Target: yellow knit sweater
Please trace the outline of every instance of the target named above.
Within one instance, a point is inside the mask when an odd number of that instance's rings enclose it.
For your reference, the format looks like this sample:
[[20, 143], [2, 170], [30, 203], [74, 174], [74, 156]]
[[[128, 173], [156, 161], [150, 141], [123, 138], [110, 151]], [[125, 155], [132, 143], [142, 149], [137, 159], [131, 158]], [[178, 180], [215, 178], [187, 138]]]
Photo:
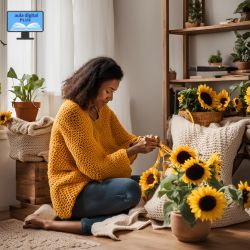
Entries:
[[50, 192], [53, 206], [58, 216], [63, 219], [70, 218], [75, 201], [79, 193], [90, 180], [101, 181], [109, 178], [126, 177], [130, 177], [131, 173], [130, 165], [136, 157], [128, 158], [126, 150], [129, 146], [137, 137], [126, 132], [111, 109], [106, 105], [100, 110], [99, 119], [95, 121], [92, 120], [86, 111], [82, 110], [74, 101], [66, 100], [62, 105], [55, 119], [52, 130], [50, 144], [48, 170], [48, 175], [50, 188]]

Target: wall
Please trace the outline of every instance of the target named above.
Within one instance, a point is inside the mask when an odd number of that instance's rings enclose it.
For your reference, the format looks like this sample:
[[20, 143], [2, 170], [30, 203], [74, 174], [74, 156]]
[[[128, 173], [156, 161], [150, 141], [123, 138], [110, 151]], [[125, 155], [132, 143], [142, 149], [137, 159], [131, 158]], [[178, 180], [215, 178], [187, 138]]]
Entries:
[[[127, 85], [130, 96], [130, 104], [132, 127], [133, 133], [138, 135], [155, 134], [162, 136], [162, 90], [162, 46], [161, 29], [162, 19], [161, 0], [114, 0], [115, 18], [115, 39], [117, 59], [124, 71], [125, 75], [123, 83]], [[156, 157], [155, 152], [145, 155], [139, 155], [133, 166], [133, 173], [139, 173], [148, 168], [154, 163]]]

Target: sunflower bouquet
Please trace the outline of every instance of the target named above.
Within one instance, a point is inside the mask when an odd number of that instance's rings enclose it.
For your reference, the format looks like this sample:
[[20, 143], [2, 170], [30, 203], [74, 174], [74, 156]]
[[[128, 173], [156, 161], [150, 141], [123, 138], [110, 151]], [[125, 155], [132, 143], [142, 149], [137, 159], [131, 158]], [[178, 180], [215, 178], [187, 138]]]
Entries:
[[217, 93], [210, 87], [205, 84], [201, 85], [199, 85], [198, 88], [191, 88], [183, 90], [178, 93], [179, 97], [178, 96], [179, 106], [179, 110], [188, 110], [191, 112], [195, 112], [216, 111], [225, 111], [230, 102], [230, 96], [228, 92], [224, 89]]
[[236, 202], [243, 208], [250, 208], [250, 188], [246, 182], [244, 183], [240, 182], [237, 190], [233, 185], [225, 186], [222, 181], [220, 175], [221, 161], [220, 156], [216, 153], [212, 154], [207, 161], [199, 157], [196, 151], [185, 145], [176, 148], [170, 155], [170, 168], [173, 174], [169, 174], [160, 184], [160, 190], [158, 193], [159, 197], [166, 195], [168, 199], [164, 206], [164, 217], [166, 225], [170, 223], [170, 215], [172, 211], [180, 213], [185, 220], [192, 226], [195, 224], [198, 219], [202, 221], [213, 221], [222, 217], [225, 208], [232, 202]]
[[0, 112], [0, 127], [1, 125], [4, 126], [8, 126], [6, 125], [12, 121], [12, 113], [10, 112]]

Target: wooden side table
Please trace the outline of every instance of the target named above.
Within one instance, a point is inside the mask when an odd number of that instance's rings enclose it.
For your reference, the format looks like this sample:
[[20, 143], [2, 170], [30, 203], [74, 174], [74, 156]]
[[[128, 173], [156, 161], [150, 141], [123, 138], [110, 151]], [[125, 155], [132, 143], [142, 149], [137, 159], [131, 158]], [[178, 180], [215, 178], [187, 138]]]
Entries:
[[16, 161], [16, 199], [21, 202], [20, 206], [10, 206], [10, 212], [12, 217], [23, 220], [26, 216], [33, 212], [43, 204], [47, 203], [51, 203], [49, 188], [47, 172], [48, 168], [47, 166], [47, 162], [24, 162]]

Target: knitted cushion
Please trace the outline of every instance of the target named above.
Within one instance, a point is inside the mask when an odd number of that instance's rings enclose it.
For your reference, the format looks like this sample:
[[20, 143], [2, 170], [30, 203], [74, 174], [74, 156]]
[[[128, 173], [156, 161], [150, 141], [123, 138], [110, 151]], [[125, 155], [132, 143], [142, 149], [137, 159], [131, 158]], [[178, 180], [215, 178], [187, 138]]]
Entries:
[[[212, 124], [208, 127], [203, 127], [199, 125], [191, 123], [182, 117], [174, 115], [171, 121], [171, 132], [173, 144], [173, 148], [186, 144], [197, 151], [202, 158], [206, 160], [209, 158], [212, 153], [216, 152], [220, 154], [222, 162], [221, 171], [221, 178], [226, 185], [232, 184], [232, 171], [234, 159], [240, 146], [245, 129], [247, 124], [250, 124], [250, 119], [241, 120], [236, 122], [231, 122], [228, 120], [222, 122], [222, 127], [218, 124]], [[222, 218], [212, 223], [212, 227], [220, 227], [242, 222], [245, 221], [250, 220], [250, 216], [237, 205], [233, 203], [231, 206], [226, 208]], [[163, 211], [163, 206], [167, 199], [166, 195], [160, 198], [157, 197], [157, 190], [151, 200], [146, 203], [145, 208], [147, 211], [150, 218], [162, 221], [164, 220]]]
[[160, 185], [156, 190], [154, 194], [150, 200], [145, 203], [147, 204], [143, 205], [147, 212], [147, 217], [151, 219], [162, 221], [164, 221], [163, 211], [163, 207], [166, 201], [168, 201], [168, 199], [166, 195], [163, 195], [163, 196], [159, 198], [158, 196], [158, 192], [160, 189]]

